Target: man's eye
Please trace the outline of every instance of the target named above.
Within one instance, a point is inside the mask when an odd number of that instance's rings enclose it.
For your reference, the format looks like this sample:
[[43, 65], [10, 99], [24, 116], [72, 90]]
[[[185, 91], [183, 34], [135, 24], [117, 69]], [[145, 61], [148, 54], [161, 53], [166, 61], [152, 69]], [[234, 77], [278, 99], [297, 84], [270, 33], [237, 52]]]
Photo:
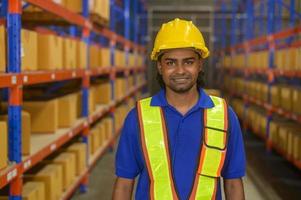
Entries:
[[187, 65], [191, 65], [195, 62], [191, 61], [186, 61], [185, 64]]
[[168, 61], [167, 63], [166, 61], [166, 65], [171, 66], [172, 66], [176, 63], [172, 61]]

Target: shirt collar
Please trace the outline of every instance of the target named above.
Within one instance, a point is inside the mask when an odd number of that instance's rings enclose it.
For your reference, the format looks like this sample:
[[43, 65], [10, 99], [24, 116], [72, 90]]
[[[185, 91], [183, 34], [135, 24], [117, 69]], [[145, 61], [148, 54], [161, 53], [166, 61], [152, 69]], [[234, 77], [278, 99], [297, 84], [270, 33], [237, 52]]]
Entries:
[[[205, 92], [203, 89], [199, 89], [200, 98], [195, 106], [199, 107], [200, 108], [211, 108], [215, 105], [214, 104], [210, 97]], [[158, 93], [153, 96], [151, 102], [151, 106], [159, 106], [163, 107], [165, 106], [169, 106], [169, 105], [166, 98], [165, 91], [164, 89], [161, 89]]]

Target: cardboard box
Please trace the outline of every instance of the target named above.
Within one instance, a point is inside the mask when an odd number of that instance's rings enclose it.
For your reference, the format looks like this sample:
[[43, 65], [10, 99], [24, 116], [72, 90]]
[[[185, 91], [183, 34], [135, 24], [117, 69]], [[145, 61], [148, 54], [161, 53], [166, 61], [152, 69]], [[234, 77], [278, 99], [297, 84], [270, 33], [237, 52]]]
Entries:
[[301, 129], [301, 127], [297, 124], [293, 123], [287, 128], [288, 140], [288, 144], [287, 149], [286, 151], [289, 158], [293, 158], [294, 152], [294, 148], [298, 148], [299, 147], [294, 147], [295, 141], [294, 143], [294, 139], [295, 139], [299, 140], [294, 136], [296, 136], [300, 135]]
[[102, 48], [100, 49], [101, 57], [101, 67], [110, 67], [111, 65], [111, 60], [110, 62], [111, 58], [110, 49], [108, 48]]
[[297, 70], [301, 70], [301, 64], [300, 60], [301, 54], [301, 47], [297, 48], [296, 48], [295, 63], [296, 67], [294, 68]]
[[282, 151], [286, 151], [287, 147], [288, 139], [288, 132], [286, 127], [284, 126], [280, 126], [279, 129], [279, 137], [277, 143], [277, 144], [281, 149]]
[[293, 157], [295, 160], [299, 160], [300, 162], [301, 158], [301, 135], [300, 133], [296, 133], [294, 136], [293, 141]]
[[90, 156], [92, 156], [94, 152], [93, 151], [93, 147], [92, 149], [93, 140], [92, 133], [90, 130], [90, 134], [88, 136], [88, 152]]
[[301, 101], [301, 89], [299, 88], [294, 88], [293, 92], [293, 96], [292, 109], [294, 113], [301, 115], [301, 106], [299, 105]]
[[46, 199], [45, 186], [43, 182], [30, 182], [35, 185], [37, 194], [37, 199], [40, 200], [44, 200]]
[[[23, 111], [21, 112], [22, 124], [22, 155], [27, 155], [31, 154], [31, 145], [30, 141], [31, 129], [31, 118], [29, 113], [25, 111]], [[8, 115], [2, 115], [1, 117], [0, 115], [0, 120], [8, 122]]]
[[297, 54], [297, 48], [295, 47], [291, 47], [293, 48], [289, 48], [288, 51], [287, 64], [287, 69], [290, 70], [295, 70], [296, 68], [296, 62], [295, 58]]
[[38, 69], [41, 70], [49, 70], [62, 69], [63, 63], [63, 42], [62, 38], [55, 35], [38, 33]]
[[89, 106], [89, 112], [90, 114], [94, 112], [96, 110], [95, 95], [96, 91], [97, 93], [97, 88], [93, 87], [90, 87], [89, 92], [89, 103], [88, 108]]
[[87, 68], [87, 45], [82, 41], [77, 41], [76, 44], [76, 67], [79, 69], [83, 69]]
[[38, 56], [37, 58], [38, 52], [38, 35], [36, 32], [23, 29], [21, 31], [21, 67], [22, 71], [33, 71], [38, 69]]
[[105, 124], [102, 122], [101, 122], [97, 125], [98, 131], [98, 135], [99, 133], [98, 138], [98, 146], [97, 150], [98, 149], [102, 146], [103, 146], [106, 139], [105, 137], [106, 137], [105, 133], [106, 135]]
[[6, 70], [6, 42], [5, 31], [5, 27], [2, 25], [0, 25], [0, 72], [5, 72]]
[[8, 133], [7, 131], [8, 129], [6, 121], [0, 121], [0, 132], [1, 130], [0, 139], [0, 170], [6, 167], [7, 167], [8, 157]]
[[103, 121], [104, 125], [105, 123], [105, 140], [107, 140], [111, 138], [113, 134], [113, 122], [112, 118], [106, 117], [108, 118], [104, 118]]
[[77, 103], [77, 118], [81, 118], [82, 116], [82, 92], [78, 92], [76, 93]]
[[124, 67], [126, 66], [125, 59], [125, 55], [124, 51], [119, 50], [115, 50], [114, 54], [115, 56], [115, 66], [120, 67]]
[[95, 103], [100, 104], [109, 104], [111, 101], [111, 85], [109, 81], [105, 82], [104, 82], [98, 85], [96, 90], [95, 91]]
[[72, 178], [71, 172], [69, 169], [70, 161], [70, 156], [66, 155], [65, 155], [62, 153], [51, 160], [46, 160], [41, 162], [44, 164], [49, 165], [49, 164], [60, 165], [62, 169], [62, 187], [63, 191], [67, 189], [72, 183], [73, 179]]
[[64, 96], [57, 99], [58, 101], [58, 126], [63, 128], [67, 127], [71, 127], [73, 125], [77, 118], [77, 98], [76, 94], [71, 94]]
[[90, 45], [90, 50], [89, 48], [90, 54], [90, 68], [96, 68], [100, 67], [101, 63], [100, 52], [99, 54], [100, 50], [100, 47], [97, 45], [94, 44]]
[[57, 185], [57, 179], [56, 181], [57, 175], [57, 168], [52, 165], [46, 165], [39, 171], [35, 174], [25, 174], [24, 177], [25, 181], [34, 181], [43, 182], [45, 186], [45, 192], [46, 200], [57, 200], [58, 198], [58, 192], [59, 190]]
[[275, 85], [271, 86], [271, 104], [274, 106], [278, 106], [276, 107], [280, 106], [281, 92], [281, 87], [278, 85]]
[[273, 142], [271, 143], [276, 144], [278, 139], [277, 140], [278, 136], [279, 126], [277, 122], [275, 121], [271, 121], [270, 124], [269, 135], [269, 139]]
[[94, 1], [89, 1], [89, 7], [90, 13], [96, 14], [97, 15], [104, 19], [109, 20], [110, 18], [110, 1], [108, 0], [92, 0]]
[[26, 102], [23, 103], [23, 109], [29, 113], [30, 113], [31, 119], [31, 132], [34, 133], [54, 133], [58, 128], [58, 103], [57, 99], [53, 99], [53, 100], [46, 101]]
[[67, 156], [69, 160], [68, 163], [67, 168], [68, 166], [69, 176], [68, 174], [69, 178], [68, 179], [70, 184], [72, 184], [73, 183], [76, 176], [76, 155], [73, 153], [68, 152], [64, 149], [63, 148], [61, 155]]
[[102, 17], [107, 20], [111, 19], [110, 18], [110, 0], [102, 0], [102, 4], [103, 3], [101, 7], [102, 8], [101, 13], [102, 13]]
[[23, 185], [22, 198], [24, 200], [45, 200], [45, 186], [43, 182], [41, 182], [35, 181], [37, 182], [29, 181], [31, 182], [27, 182]]
[[94, 127], [91, 131], [91, 153], [92, 155], [96, 152], [100, 145], [99, 142], [99, 129], [98, 127]]
[[76, 165], [75, 163], [76, 169], [76, 175], [80, 175], [85, 169], [87, 165], [86, 164], [86, 151], [87, 147], [86, 144], [82, 143], [75, 143], [68, 147], [65, 151], [69, 153], [73, 153], [76, 157]]
[[124, 97], [122, 96], [126, 96], [125, 95], [128, 90], [127, 91], [127, 86], [126, 79], [121, 77], [117, 77], [115, 80], [115, 99], [118, 99]]
[[269, 94], [268, 89], [268, 85], [266, 84], [262, 84], [261, 87], [261, 100], [264, 102], [268, 102], [268, 92]]
[[64, 6], [68, 9], [76, 13], [82, 13], [82, 0], [64, 0]]
[[289, 86], [282, 86], [281, 89], [281, 106], [284, 110], [288, 111], [292, 111], [293, 94], [293, 89]]
[[76, 67], [76, 40], [68, 38], [63, 38], [63, 69], [75, 69]]

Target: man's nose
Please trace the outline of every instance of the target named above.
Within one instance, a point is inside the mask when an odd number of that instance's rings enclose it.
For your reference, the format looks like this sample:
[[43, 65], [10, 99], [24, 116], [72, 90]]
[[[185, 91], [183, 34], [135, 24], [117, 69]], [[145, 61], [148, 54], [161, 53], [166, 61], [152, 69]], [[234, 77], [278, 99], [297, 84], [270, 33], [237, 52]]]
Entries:
[[185, 72], [185, 68], [184, 67], [182, 64], [178, 64], [176, 68], [176, 72], [180, 74], [183, 74]]

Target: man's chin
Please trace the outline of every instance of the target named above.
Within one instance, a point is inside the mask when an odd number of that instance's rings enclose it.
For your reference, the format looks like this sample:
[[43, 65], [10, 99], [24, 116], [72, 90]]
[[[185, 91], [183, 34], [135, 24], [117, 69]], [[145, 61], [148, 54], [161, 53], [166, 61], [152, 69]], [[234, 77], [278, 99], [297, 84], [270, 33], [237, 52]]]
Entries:
[[172, 87], [170, 88], [173, 92], [181, 94], [189, 92], [192, 88], [194, 86], [187, 86], [189, 87], [185, 86], [187, 87]]

